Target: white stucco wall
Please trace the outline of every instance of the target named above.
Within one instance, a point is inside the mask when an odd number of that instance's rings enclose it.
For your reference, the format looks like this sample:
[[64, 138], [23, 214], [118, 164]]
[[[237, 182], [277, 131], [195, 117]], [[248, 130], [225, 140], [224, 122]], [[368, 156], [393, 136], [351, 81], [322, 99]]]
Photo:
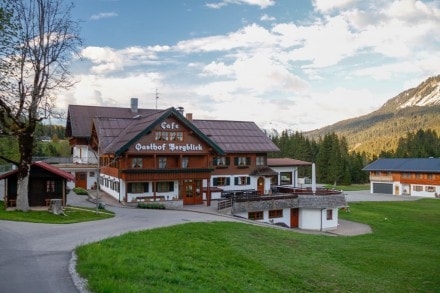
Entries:
[[299, 228], [307, 230], [327, 230], [336, 229], [338, 224], [338, 208], [330, 209], [334, 211], [333, 212], [333, 220], [327, 220], [327, 209], [313, 209], [299, 208]]
[[73, 147], [72, 157], [73, 159], [73, 163], [84, 164], [97, 164], [98, 161], [96, 152], [95, 152], [86, 145], [77, 145]]

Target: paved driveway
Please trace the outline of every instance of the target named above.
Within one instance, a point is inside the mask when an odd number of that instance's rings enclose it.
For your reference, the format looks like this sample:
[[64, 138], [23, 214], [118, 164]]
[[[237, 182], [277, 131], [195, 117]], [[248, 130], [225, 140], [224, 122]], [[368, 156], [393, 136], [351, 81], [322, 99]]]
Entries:
[[[55, 292], [78, 292], [69, 273], [69, 262], [73, 249], [77, 246], [113, 236], [117, 236], [128, 231], [143, 230], [191, 222], [222, 221], [234, 221], [233, 218], [212, 214], [204, 213], [210, 209], [212, 213], [216, 208], [198, 206], [193, 209], [198, 212], [164, 210], [151, 210], [133, 209], [118, 207], [108, 207], [116, 213], [116, 217], [106, 220], [63, 225], [57, 224], [41, 224], [5, 221], [0, 221], [0, 292], [42, 292], [46, 293]], [[387, 195], [373, 195], [366, 191], [359, 192], [347, 192], [347, 201], [366, 201], [415, 200], [415, 197], [399, 197]], [[82, 197], [69, 193], [69, 204], [77, 205], [94, 206]], [[357, 226], [350, 228], [344, 235], [355, 235], [360, 230]]]
[[118, 235], [128, 231], [142, 230], [191, 222], [222, 221], [232, 221], [233, 219], [211, 214], [189, 212], [187, 211], [127, 209], [128, 208], [110, 207], [118, 214], [114, 218], [105, 220], [72, 224], [41, 224], [6, 221], [0, 221], [0, 292], [42, 292], [47, 293], [78, 292], [69, 274], [68, 267], [73, 249], [79, 245]]

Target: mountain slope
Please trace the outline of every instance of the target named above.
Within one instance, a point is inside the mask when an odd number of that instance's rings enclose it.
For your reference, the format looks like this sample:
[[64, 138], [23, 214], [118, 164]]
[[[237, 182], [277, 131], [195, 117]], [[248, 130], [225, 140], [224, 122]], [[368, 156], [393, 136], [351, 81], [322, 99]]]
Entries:
[[340, 136], [345, 136], [349, 145], [350, 149], [371, 154], [378, 154], [382, 151], [394, 150], [396, 148], [399, 138], [405, 137], [407, 132], [412, 132], [421, 129], [425, 130], [430, 129], [434, 130], [440, 135], [440, 75], [429, 78], [416, 87], [403, 92], [388, 101], [378, 110], [366, 115], [338, 122], [332, 125], [312, 131], [304, 133], [305, 136], [316, 139], [323, 136], [327, 133], [335, 133]]

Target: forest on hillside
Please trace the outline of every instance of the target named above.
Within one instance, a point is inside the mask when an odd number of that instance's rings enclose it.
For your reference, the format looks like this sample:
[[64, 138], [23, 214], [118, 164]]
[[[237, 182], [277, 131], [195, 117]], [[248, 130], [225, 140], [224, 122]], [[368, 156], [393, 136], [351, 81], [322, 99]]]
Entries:
[[[338, 185], [339, 184], [347, 185], [357, 183], [368, 183], [368, 176], [367, 172], [362, 171], [362, 168], [379, 157], [396, 158], [415, 158], [440, 157], [440, 138], [435, 130], [424, 130], [420, 129], [415, 132], [407, 132], [406, 136], [398, 139], [396, 148], [392, 150], [383, 151], [377, 156], [371, 156], [365, 152], [350, 151], [345, 137], [340, 137], [334, 133], [327, 134], [322, 138], [316, 140], [308, 138], [299, 132], [294, 132], [284, 131], [279, 135], [272, 136], [272, 141], [280, 148], [280, 152], [271, 154], [272, 157], [286, 157], [311, 162], [315, 162], [317, 181], [321, 183], [332, 184]], [[302, 167], [299, 171], [299, 176], [310, 176], [311, 172], [310, 167]]]
[[316, 140], [328, 133], [335, 133], [340, 137], [345, 137], [348, 144], [349, 149], [359, 152], [364, 152], [370, 157], [378, 156], [383, 151], [392, 151], [397, 148], [400, 138], [409, 132], [413, 132], [419, 129], [428, 130], [433, 130], [440, 134], [440, 106], [431, 106], [427, 107], [412, 107], [401, 109], [395, 112], [388, 112], [381, 110], [359, 117], [342, 121], [337, 123], [314, 131], [304, 133], [308, 138]]

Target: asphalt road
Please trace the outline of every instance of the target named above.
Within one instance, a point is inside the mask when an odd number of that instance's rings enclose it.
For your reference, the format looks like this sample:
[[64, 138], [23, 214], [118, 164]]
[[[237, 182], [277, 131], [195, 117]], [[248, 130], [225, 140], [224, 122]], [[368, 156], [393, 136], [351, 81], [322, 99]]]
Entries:
[[69, 262], [71, 258], [73, 249], [77, 246], [113, 236], [117, 236], [129, 231], [143, 230], [191, 222], [222, 221], [234, 220], [225, 217], [201, 213], [197, 213], [185, 211], [128, 209], [111, 207], [117, 214], [114, 218], [105, 220], [72, 224], [41, 224], [6, 221], [0, 221], [0, 292], [42, 292], [47, 293], [78, 292], [69, 273]]
[[[51, 293], [78, 292], [69, 273], [69, 263], [73, 251], [77, 246], [107, 238], [113, 236], [117, 236], [129, 231], [143, 230], [191, 222], [224, 221], [234, 221], [233, 218], [212, 214], [185, 211], [136, 209], [116, 207], [109, 207], [108, 209], [115, 211], [117, 216], [111, 219], [73, 224], [41, 224], [6, 221], [0, 221], [0, 292], [28, 293], [37, 292]], [[415, 200], [415, 197], [398, 197], [390, 195], [372, 195], [365, 191], [359, 192], [347, 192], [346, 198], [349, 202], [358, 201], [364, 201]], [[82, 197], [70, 194], [68, 195], [69, 204], [94, 206]]]

